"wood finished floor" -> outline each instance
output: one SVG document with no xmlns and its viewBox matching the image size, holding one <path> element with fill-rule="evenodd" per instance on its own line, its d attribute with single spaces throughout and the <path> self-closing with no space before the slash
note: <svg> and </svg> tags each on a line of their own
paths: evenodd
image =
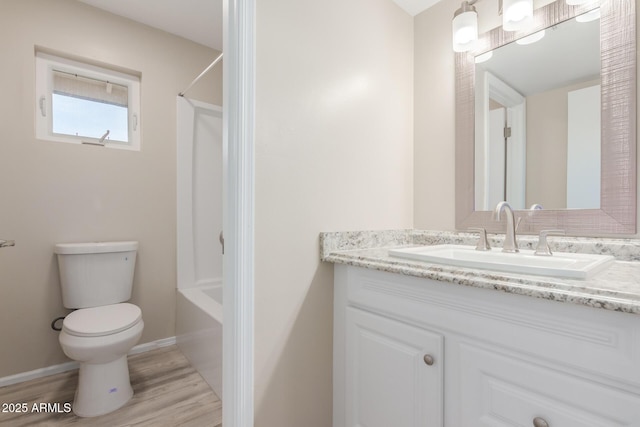
<svg viewBox="0 0 640 427">
<path fill-rule="evenodd" d="M 90 418 L 81 418 L 72 413 L 0 413 L 0 426 L 15 427 L 30 426 L 71 426 L 116 427 L 132 426 L 141 427 L 222 427 L 222 403 L 175 345 L 128 357 L 129 367 L 134 396 L 126 405 L 114 412 L 102 416 Z M 77 370 L 75 370 L 0 388 L 0 404 L 5 403 L 27 402 L 30 409 L 34 403 L 60 403 L 61 408 L 65 402 L 72 403 L 77 383 Z"/>
</svg>

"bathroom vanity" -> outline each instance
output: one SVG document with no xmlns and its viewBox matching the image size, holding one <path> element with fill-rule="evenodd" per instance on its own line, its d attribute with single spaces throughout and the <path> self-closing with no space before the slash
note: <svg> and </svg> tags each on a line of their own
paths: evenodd
<svg viewBox="0 0 640 427">
<path fill-rule="evenodd" d="M 376 426 L 427 427 L 533 426 L 538 427 L 640 426 L 640 242 L 631 240 L 554 238 L 552 244 L 557 251 L 613 254 L 617 258 L 610 267 L 587 280 L 562 279 L 442 265 L 391 257 L 388 252 L 390 247 L 443 244 L 474 244 L 474 236 L 465 233 L 402 231 L 359 233 L 322 233 L 321 240 L 322 260 L 335 263 L 334 290 L 334 427 Z M 532 247 L 536 237 L 519 238 L 521 247 Z M 500 250 L 500 236 L 493 241 L 494 250 Z"/>
</svg>

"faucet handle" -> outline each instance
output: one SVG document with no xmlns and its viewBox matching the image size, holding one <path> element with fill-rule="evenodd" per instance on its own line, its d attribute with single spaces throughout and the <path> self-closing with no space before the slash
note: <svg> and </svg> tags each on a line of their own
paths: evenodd
<svg viewBox="0 0 640 427">
<path fill-rule="evenodd" d="M 535 252 L 534 250 L 534 255 L 543 256 L 551 256 L 552 252 L 548 244 L 547 236 L 552 235 L 564 235 L 566 231 L 562 230 L 540 230 L 539 240 Z"/>
<path fill-rule="evenodd" d="M 491 250 L 491 247 L 488 240 L 486 230 L 487 229 L 481 228 L 471 227 L 473 228 L 468 228 L 468 231 L 474 232 L 478 232 L 479 234 L 479 239 L 475 249 L 479 251 L 486 251 Z"/>
</svg>

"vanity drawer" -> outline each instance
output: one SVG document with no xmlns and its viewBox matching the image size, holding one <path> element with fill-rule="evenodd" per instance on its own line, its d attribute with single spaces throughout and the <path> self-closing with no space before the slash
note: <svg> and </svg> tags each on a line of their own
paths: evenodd
<svg viewBox="0 0 640 427">
<path fill-rule="evenodd" d="M 468 343 L 461 343 L 458 348 L 460 368 L 459 373 L 459 399 L 455 399 L 463 427 L 510 427 L 515 426 L 554 427 L 640 427 L 640 395 L 628 392 L 559 371 L 550 366 L 539 365 Z"/>
</svg>

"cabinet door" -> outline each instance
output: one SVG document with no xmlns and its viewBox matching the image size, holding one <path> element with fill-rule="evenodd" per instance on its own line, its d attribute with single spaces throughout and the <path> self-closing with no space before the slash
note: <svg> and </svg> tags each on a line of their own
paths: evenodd
<svg viewBox="0 0 640 427">
<path fill-rule="evenodd" d="M 461 344 L 460 349 L 460 369 L 461 397 L 456 403 L 461 413 L 462 427 L 511 427 L 518 426 L 573 427 L 640 427 L 640 396 L 629 392 L 565 373 L 550 366 L 539 365 L 468 344 Z"/>
<path fill-rule="evenodd" d="M 347 308 L 346 319 L 346 427 L 443 427 L 443 336 L 383 317 L 352 308 Z"/>
</svg>

